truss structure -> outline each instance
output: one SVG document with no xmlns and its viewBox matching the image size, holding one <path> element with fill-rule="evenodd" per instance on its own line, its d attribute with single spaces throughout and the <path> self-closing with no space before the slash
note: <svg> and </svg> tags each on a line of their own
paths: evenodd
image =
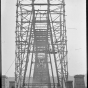
<svg viewBox="0 0 88 88">
<path fill-rule="evenodd" d="M 15 61 L 15 88 L 24 88 L 25 86 L 28 88 L 42 88 L 40 87 L 47 88 L 66 88 L 65 84 L 68 79 L 68 70 L 67 51 L 67 42 L 66 29 L 65 10 L 65 1 L 63 0 L 17 0 L 16 9 L 16 32 L 15 30 L 16 38 Z"/>
</svg>

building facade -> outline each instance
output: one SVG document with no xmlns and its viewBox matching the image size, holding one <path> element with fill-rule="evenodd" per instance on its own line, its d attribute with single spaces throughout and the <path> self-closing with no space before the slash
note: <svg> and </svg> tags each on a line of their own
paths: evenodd
<svg viewBox="0 0 88 88">
<path fill-rule="evenodd" d="M 4 74 L 2 77 L 2 88 L 9 88 L 9 84 L 8 77 L 7 78 Z"/>
<path fill-rule="evenodd" d="M 85 88 L 84 75 L 75 75 L 74 78 L 74 88 Z"/>
</svg>

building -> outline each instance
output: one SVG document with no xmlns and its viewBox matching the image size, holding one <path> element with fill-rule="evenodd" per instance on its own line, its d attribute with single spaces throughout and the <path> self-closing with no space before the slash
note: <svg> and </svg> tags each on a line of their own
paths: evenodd
<svg viewBox="0 0 88 88">
<path fill-rule="evenodd" d="M 75 75 L 74 78 L 74 88 L 85 88 L 84 75 Z"/>
<path fill-rule="evenodd" d="M 9 84 L 9 88 L 15 88 L 15 77 L 8 77 Z"/>
<path fill-rule="evenodd" d="M 66 84 L 66 88 L 73 88 L 73 81 L 67 81 Z"/>
<path fill-rule="evenodd" d="M 15 81 L 9 81 L 9 88 L 15 88 Z"/>
<path fill-rule="evenodd" d="M 2 88 L 9 88 L 9 87 L 8 76 L 7 78 L 4 74 L 2 77 Z"/>
</svg>

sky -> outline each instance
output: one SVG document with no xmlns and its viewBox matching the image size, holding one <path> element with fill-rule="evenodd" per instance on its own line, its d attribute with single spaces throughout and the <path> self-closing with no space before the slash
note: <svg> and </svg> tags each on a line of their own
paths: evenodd
<svg viewBox="0 0 88 88">
<path fill-rule="evenodd" d="M 74 76 L 72 75 L 81 74 L 86 74 L 86 0 L 65 0 L 66 6 L 66 25 L 67 33 L 67 37 L 68 43 L 67 41 L 68 51 L 68 69 L 69 75 Z M 15 23 L 16 15 L 16 0 L 1 0 L 1 34 L 2 40 L 1 44 L 2 50 L 2 74 L 8 76 L 8 77 L 12 77 L 14 76 L 15 68 L 15 61 L 14 63 L 15 57 L 15 35 L 16 21 Z M 10 65 L 11 67 L 9 70 Z M 12 63 L 12 67 L 11 65 Z"/>
</svg>

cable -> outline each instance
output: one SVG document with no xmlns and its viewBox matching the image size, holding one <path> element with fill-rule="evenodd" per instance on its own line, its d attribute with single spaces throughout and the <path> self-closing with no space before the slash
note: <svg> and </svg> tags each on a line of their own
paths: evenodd
<svg viewBox="0 0 88 88">
<path fill-rule="evenodd" d="M 14 60 L 7 71 L 5 74 L 5 76 L 13 64 L 15 60 Z"/>
</svg>

